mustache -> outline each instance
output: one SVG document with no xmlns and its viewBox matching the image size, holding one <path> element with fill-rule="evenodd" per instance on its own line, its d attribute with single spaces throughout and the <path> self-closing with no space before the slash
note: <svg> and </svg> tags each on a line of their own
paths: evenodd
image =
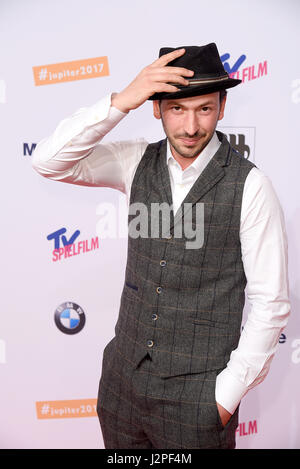
<svg viewBox="0 0 300 469">
<path fill-rule="evenodd" d="M 186 132 L 174 135 L 175 138 L 200 138 L 205 136 L 205 133 L 204 133 L 200 131 L 195 132 L 197 133 L 191 134 L 186 133 Z"/>
</svg>

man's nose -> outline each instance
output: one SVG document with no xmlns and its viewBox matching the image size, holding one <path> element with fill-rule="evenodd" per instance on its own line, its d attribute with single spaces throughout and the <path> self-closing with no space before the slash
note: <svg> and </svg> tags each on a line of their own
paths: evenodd
<svg viewBox="0 0 300 469">
<path fill-rule="evenodd" d="M 185 132 L 190 136 L 194 136 L 198 131 L 199 129 L 199 125 L 197 117 L 195 113 L 193 112 L 189 112 L 191 113 L 187 113 L 185 117 L 184 128 Z"/>
</svg>

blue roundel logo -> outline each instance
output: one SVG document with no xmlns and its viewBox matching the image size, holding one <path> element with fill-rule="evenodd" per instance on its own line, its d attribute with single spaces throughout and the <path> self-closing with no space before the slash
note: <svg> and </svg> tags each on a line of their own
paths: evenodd
<svg viewBox="0 0 300 469">
<path fill-rule="evenodd" d="M 84 312 L 80 306 L 75 303 L 71 302 L 65 302 L 58 307 L 55 312 L 55 323 L 59 330 L 66 334 L 72 335 L 80 332 L 83 328 L 85 324 L 85 316 Z"/>
</svg>

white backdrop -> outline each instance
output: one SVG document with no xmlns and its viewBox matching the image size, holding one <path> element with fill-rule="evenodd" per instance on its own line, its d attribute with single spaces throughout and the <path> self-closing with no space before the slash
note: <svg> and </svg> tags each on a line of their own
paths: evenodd
<svg viewBox="0 0 300 469">
<path fill-rule="evenodd" d="M 111 189 L 79 187 L 47 180 L 32 171 L 31 161 L 34 144 L 52 133 L 59 122 L 81 107 L 90 106 L 109 92 L 121 90 L 143 67 L 157 58 L 159 48 L 163 46 L 201 45 L 216 41 L 220 53 L 232 73 L 236 69 L 245 82 L 228 94 L 226 114 L 219 127 L 243 150 L 247 145 L 252 161 L 270 177 L 284 210 L 289 243 L 289 267 L 292 316 L 281 340 L 269 375 L 261 385 L 250 392 L 242 401 L 237 439 L 237 448 L 300 448 L 300 415 L 299 392 L 300 348 L 299 292 L 300 288 L 298 235 L 299 229 L 299 143 L 300 75 L 299 63 L 300 5 L 299 0 L 220 0 L 183 2 L 176 0 L 111 0 L 107 2 L 96 0 L 0 0 L 0 76 L 2 253 L 0 352 L 0 448 L 103 448 L 100 428 L 94 409 L 100 374 L 103 348 L 113 335 L 124 276 L 127 242 L 125 238 L 103 239 L 97 231 L 99 203 L 112 202 L 122 214 L 124 196 Z M 91 59 L 107 56 L 108 75 L 36 86 L 32 67 Z M 159 122 L 153 119 L 149 102 L 125 118 L 109 135 L 109 139 L 125 139 L 143 136 L 152 142 L 164 137 Z M 46 237 L 63 228 L 66 239 L 74 235 L 74 246 L 81 242 L 81 253 L 59 261 L 51 260 L 55 241 Z M 68 332 L 84 314 L 86 323 L 79 333 L 68 334 L 60 330 L 54 321 L 55 311 L 61 304 L 66 316 L 62 319 Z M 88 247 L 99 234 L 99 247 L 83 253 L 83 245 Z M 86 75 L 93 75 L 86 66 Z"/>
</svg>

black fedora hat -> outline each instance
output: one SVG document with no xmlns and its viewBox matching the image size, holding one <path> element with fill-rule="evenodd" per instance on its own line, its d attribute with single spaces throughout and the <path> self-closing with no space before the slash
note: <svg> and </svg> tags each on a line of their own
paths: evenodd
<svg viewBox="0 0 300 469">
<path fill-rule="evenodd" d="M 217 47 L 215 43 L 211 43 L 203 46 L 183 46 L 175 48 L 165 47 L 160 49 L 159 57 L 175 50 L 184 48 L 185 52 L 182 56 L 168 63 L 168 66 L 182 67 L 195 71 L 192 78 L 187 78 L 190 84 L 186 86 L 175 84 L 179 91 L 172 92 L 156 93 L 149 98 L 149 100 L 174 99 L 189 97 L 212 93 L 220 90 L 234 87 L 241 83 L 241 80 L 230 78 L 223 66 Z"/>
</svg>

